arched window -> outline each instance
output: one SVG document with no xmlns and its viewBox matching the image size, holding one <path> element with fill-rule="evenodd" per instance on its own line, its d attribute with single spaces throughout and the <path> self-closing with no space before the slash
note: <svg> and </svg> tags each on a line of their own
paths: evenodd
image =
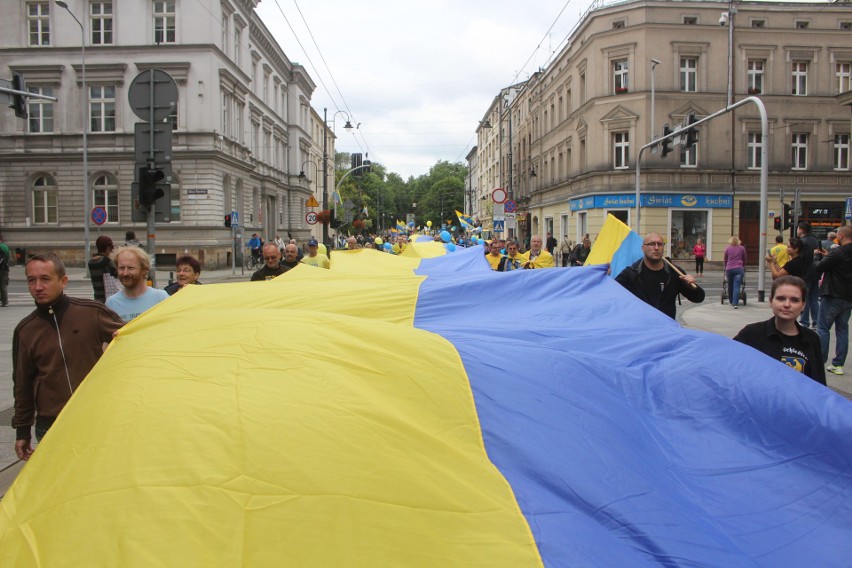
<svg viewBox="0 0 852 568">
<path fill-rule="evenodd" d="M 57 189 L 55 180 L 51 176 L 45 175 L 39 175 L 32 181 L 33 217 L 33 223 L 38 224 L 55 224 L 58 222 Z"/>
<path fill-rule="evenodd" d="M 118 186 L 116 178 L 109 174 L 103 174 L 96 177 L 92 185 L 93 197 L 93 206 L 99 206 L 104 208 L 107 212 L 106 223 L 119 223 L 118 194 Z"/>
</svg>

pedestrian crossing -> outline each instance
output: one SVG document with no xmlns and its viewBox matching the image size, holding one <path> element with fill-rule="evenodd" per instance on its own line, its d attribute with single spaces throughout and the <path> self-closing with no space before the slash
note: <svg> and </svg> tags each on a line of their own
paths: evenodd
<svg viewBox="0 0 852 568">
<path fill-rule="evenodd" d="M 87 282 L 69 282 L 65 289 L 66 295 L 80 298 L 93 299 L 93 290 L 91 284 Z M 8 292 L 9 307 L 29 307 L 34 305 L 33 299 L 26 287 L 23 291 L 10 289 Z"/>
</svg>

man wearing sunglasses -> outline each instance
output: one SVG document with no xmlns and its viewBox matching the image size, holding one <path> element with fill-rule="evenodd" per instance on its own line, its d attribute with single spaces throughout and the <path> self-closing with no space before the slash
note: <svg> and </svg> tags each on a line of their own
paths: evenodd
<svg viewBox="0 0 852 568">
<path fill-rule="evenodd" d="M 264 264 L 262 268 L 253 273 L 250 281 L 262 281 L 271 280 L 282 274 L 288 270 L 280 265 L 281 257 L 281 253 L 277 246 L 273 243 L 267 243 L 262 249 Z"/>
<path fill-rule="evenodd" d="M 676 315 L 675 299 L 679 293 L 694 303 L 701 303 L 705 298 L 705 291 L 697 285 L 693 276 L 685 274 L 680 267 L 669 266 L 663 258 L 665 244 L 661 235 L 657 233 L 649 233 L 643 240 L 643 258 L 626 268 L 617 276 L 616 281 L 640 299 L 674 319 Z"/>
</svg>

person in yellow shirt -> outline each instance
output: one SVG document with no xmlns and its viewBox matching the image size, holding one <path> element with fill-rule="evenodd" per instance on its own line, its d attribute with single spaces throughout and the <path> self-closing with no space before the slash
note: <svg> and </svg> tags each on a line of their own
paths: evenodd
<svg viewBox="0 0 852 568">
<path fill-rule="evenodd" d="M 489 246 L 489 253 L 485 257 L 489 264 L 492 270 L 497 271 L 502 257 L 501 252 L 501 248 L 499 239 L 495 238 L 491 242 Z"/>
<path fill-rule="evenodd" d="M 530 245 L 530 250 L 522 255 L 522 267 L 526 269 L 545 268 L 550 268 L 555 267 L 555 262 L 553 256 L 546 250 L 542 248 L 543 242 L 541 236 L 536 235 L 531 238 Z"/>
<path fill-rule="evenodd" d="M 396 242 L 392 246 L 392 253 L 396 255 L 400 254 L 404 251 L 407 246 L 407 235 L 403 234 L 399 234 L 396 239 Z"/>
<path fill-rule="evenodd" d="M 775 237 L 776 245 L 770 249 L 770 254 L 777 263 L 778 267 L 781 268 L 788 262 L 789 258 L 787 247 L 783 241 L 783 236 L 779 235 Z"/>
<path fill-rule="evenodd" d="M 330 268 L 330 262 L 327 256 L 318 253 L 318 242 L 314 239 L 310 239 L 308 243 L 308 254 L 304 256 L 301 260 L 302 263 L 313 266 L 327 269 Z"/>
</svg>

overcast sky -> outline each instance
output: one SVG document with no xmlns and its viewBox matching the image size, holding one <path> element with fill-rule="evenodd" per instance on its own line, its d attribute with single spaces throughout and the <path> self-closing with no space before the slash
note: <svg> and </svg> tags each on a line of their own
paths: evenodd
<svg viewBox="0 0 852 568">
<path fill-rule="evenodd" d="M 476 0 L 388 1 L 300 0 L 262 0 L 257 11 L 290 60 L 304 65 L 318 86 L 311 104 L 320 113 L 328 107 L 329 121 L 337 110 L 345 110 L 360 127 L 354 134 L 344 131 L 345 115 L 336 115 L 337 150 L 347 152 L 369 152 L 370 158 L 404 177 L 424 175 L 438 160 L 463 161 L 475 142 L 475 129 L 501 88 L 525 79 L 540 66 L 544 67 L 593 0 Z"/>
</svg>

